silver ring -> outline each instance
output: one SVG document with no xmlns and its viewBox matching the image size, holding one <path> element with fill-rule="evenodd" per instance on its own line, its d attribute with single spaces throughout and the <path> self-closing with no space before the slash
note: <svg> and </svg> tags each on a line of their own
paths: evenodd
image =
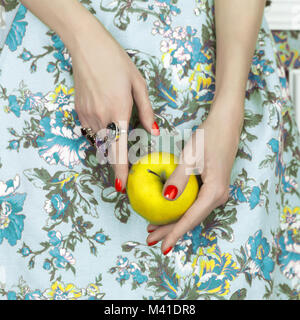
<svg viewBox="0 0 300 320">
<path fill-rule="evenodd" d="M 107 158 L 109 146 L 114 142 L 119 140 L 121 134 L 126 133 L 127 133 L 127 129 L 122 129 L 118 126 L 116 122 L 112 122 L 107 125 L 105 133 L 105 136 L 103 136 L 103 129 L 101 129 L 96 133 L 95 138 L 95 145 L 98 150 Z"/>
</svg>

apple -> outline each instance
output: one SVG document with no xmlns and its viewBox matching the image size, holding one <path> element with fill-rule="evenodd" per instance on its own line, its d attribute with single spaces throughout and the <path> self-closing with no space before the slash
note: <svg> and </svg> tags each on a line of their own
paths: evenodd
<svg viewBox="0 0 300 320">
<path fill-rule="evenodd" d="M 189 180 L 182 194 L 176 200 L 169 200 L 164 197 L 162 193 L 163 188 L 166 181 L 178 165 L 178 158 L 173 154 L 165 152 L 154 152 L 146 155 L 133 164 L 129 172 L 127 184 L 127 194 L 131 205 L 135 212 L 140 215 L 153 225 L 164 225 L 178 220 L 187 210 L 193 203 L 198 195 L 199 187 L 197 179 L 195 175 L 190 175 Z"/>
</svg>

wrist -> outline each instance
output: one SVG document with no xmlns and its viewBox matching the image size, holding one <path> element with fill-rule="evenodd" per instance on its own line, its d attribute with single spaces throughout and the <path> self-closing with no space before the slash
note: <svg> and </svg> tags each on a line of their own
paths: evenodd
<svg viewBox="0 0 300 320">
<path fill-rule="evenodd" d="M 244 109 L 245 100 L 246 94 L 245 90 L 241 89 L 239 90 L 235 89 L 237 90 L 223 90 L 215 91 L 214 97 L 212 101 L 212 107 L 220 108 L 223 105 L 227 105 L 229 109 L 230 108 L 237 109 Z"/>
<path fill-rule="evenodd" d="M 68 14 L 68 19 L 66 19 L 57 25 L 56 31 L 70 52 L 77 52 L 82 47 L 86 48 L 85 44 L 93 43 L 96 33 L 96 38 L 99 39 L 104 38 L 108 32 L 98 19 L 90 13 L 85 7 L 78 2 L 76 2 L 74 9 L 72 11 L 72 15 Z"/>
<path fill-rule="evenodd" d="M 209 115 L 211 117 L 215 117 L 219 119 L 219 121 L 228 123 L 229 126 L 240 135 L 243 127 L 244 121 L 244 108 L 245 98 L 241 98 L 236 96 L 228 95 L 219 95 L 214 97 L 213 101 L 210 108 Z"/>
</svg>

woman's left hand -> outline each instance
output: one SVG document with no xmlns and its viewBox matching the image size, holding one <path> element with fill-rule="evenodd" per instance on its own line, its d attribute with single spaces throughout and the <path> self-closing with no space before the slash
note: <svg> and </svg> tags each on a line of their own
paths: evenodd
<svg viewBox="0 0 300 320">
<path fill-rule="evenodd" d="M 231 172 L 238 148 L 239 141 L 244 119 L 244 105 L 240 102 L 235 103 L 229 102 L 225 99 L 217 99 L 212 103 L 210 112 L 207 118 L 198 128 L 204 130 L 204 149 L 203 170 L 201 173 L 202 184 L 197 198 L 193 204 L 178 221 L 165 225 L 160 226 L 149 224 L 146 230 L 150 233 L 147 238 L 148 245 L 152 245 L 162 240 L 161 249 L 164 254 L 167 254 L 174 246 L 179 238 L 199 224 L 217 207 L 226 203 L 229 197 L 229 189 Z M 184 162 L 180 161 L 175 170 L 166 182 L 163 189 L 163 196 L 172 202 L 177 199 L 183 191 L 188 181 L 189 177 L 187 173 L 188 165 Z M 184 159 L 184 154 L 190 153 L 187 149 L 192 147 L 193 143 L 187 143 L 181 154 L 180 159 Z M 194 133 L 190 139 L 195 139 Z M 170 188 L 167 189 L 168 186 L 175 186 Z M 168 194 L 170 189 L 173 190 Z"/>
</svg>

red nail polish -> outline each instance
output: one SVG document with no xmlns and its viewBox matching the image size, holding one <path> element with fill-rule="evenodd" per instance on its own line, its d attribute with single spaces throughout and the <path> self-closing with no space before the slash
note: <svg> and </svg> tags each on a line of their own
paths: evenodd
<svg viewBox="0 0 300 320">
<path fill-rule="evenodd" d="M 125 187 L 122 191 L 123 195 L 124 194 L 126 193 L 126 189 Z"/>
<path fill-rule="evenodd" d="M 159 126 L 158 126 L 157 122 L 154 122 L 152 126 L 152 130 L 154 131 L 154 135 L 159 136 L 160 134 Z"/>
<path fill-rule="evenodd" d="M 172 248 L 172 246 L 170 247 L 163 252 L 164 256 L 165 255 L 170 252 L 170 251 Z"/>
<path fill-rule="evenodd" d="M 120 192 L 122 189 L 122 184 L 121 180 L 117 178 L 115 181 L 115 187 L 116 191 Z"/>
<path fill-rule="evenodd" d="M 177 187 L 173 185 L 170 185 L 165 189 L 164 196 L 167 198 L 172 200 L 175 199 L 176 195 L 177 195 L 178 191 Z"/>
<path fill-rule="evenodd" d="M 156 230 L 148 230 L 148 233 L 154 232 Z"/>
<path fill-rule="evenodd" d="M 151 246 L 159 242 L 157 241 L 152 241 L 154 242 L 150 242 L 149 241 L 148 246 Z"/>
</svg>

